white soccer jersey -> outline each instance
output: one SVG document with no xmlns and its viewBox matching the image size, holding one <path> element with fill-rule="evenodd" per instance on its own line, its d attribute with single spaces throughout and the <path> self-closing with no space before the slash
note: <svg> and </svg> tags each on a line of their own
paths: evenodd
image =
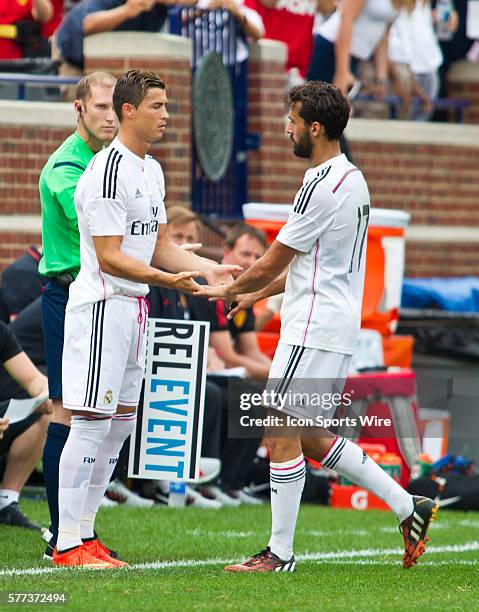
<svg viewBox="0 0 479 612">
<path fill-rule="evenodd" d="M 280 342 L 347 354 L 353 354 L 361 320 L 361 312 L 370 203 L 369 193 L 363 174 L 343 155 L 338 155 L 317 167 L 307 170 L 301 189 L 297 193 L 288 220 L 277 236 L 278 241 L 298 251 L 289 266 L 284 299 L 281 311 L 282 330 Z"/>
<path fill-rule="evenodd" d="M 124 236 L 121 247 L 121 251 L 149 265 L 154 251 L 159 224 L 166 224 L 166 214 L 164 205 L 165 185 L 161 165 L 148 155 L 143 159 L 133 153 L 116 138 L 109 147 L 99 152 L 92 160 L 80 179 L 75 192 L 75 200 L 80 236 L 81 269 L 69 292 L 68 310 L 80 308 L 87 304 L 119 295 L 135 297 L 147 295 L 149 289 L 147 285 L 107 274 L 100 270 L 93 242 L 92 236 Z"/>
</svg>

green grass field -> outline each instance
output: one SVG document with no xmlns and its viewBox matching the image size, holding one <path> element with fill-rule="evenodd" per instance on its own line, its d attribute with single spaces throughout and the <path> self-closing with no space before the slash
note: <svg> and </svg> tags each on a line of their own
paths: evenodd
<svg viewBox="0 0 479 612">
<path fill-rule="evenodd" d="M 295 552 L 298 560 L 297 571 L 292 574 L 232 575 L 223 572 L 223 565 L 256 552 L 267 543 L 270 521 L 269 505 L 210 511 L 191 508 L 177 510 L 161 507 L 145 510 L 120 507 L 100 510 L 97 526 L 105 542 L 120 553 L 132 565 L 126 569 L 107 571 L 73 569 L 60 570 L 41 560 L 44 546 L 37 533 L 0 526 L 0 592 L 67 592 L 69 610 L 288 610 L 479 610 L 479 513 L 440 512 L 430 531 L 432 545 L 416 567 L 404 573 L 401 567 L 402 541 L 392 514 L 374 511 L 363 512 L 335 510 L 314 506 L 302 506 L 295 544 Z M 22 501 L 22 508 L 33 519 L 47 525 L 46 502 Z M 33 609 L 51 606 L 9 606 L 3 603 L 0 609 Z"/>
</svg>

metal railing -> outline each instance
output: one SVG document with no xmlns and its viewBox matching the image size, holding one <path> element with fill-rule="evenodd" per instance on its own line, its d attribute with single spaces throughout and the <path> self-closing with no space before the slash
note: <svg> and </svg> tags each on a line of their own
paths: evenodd
<svg viewBox="0 0 479 612">
<path fill-rule="evenodd" d="M 0 84 L 9 84 L 17 85 L 17 100 L 26 100 L 26 90 L 28 86 L 43 87 L 59 87 L 62 85 L 74 85 L 79 81 L 81 77 L 63 77 L 55 75 L 39 75 L 19 73 L 4 73 L 0 72 Z"/>
</svg>

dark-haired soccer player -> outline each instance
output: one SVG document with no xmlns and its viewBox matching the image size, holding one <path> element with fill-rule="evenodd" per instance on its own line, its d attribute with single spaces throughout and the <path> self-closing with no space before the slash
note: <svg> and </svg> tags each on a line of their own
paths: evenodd
<svg viewBox="0 0 479 612">
<path fill-rule="evenodd" d="M 95 154 L 112 141 L 117 131 L 117 120 L 113 107 L 112 97 L 116 79 L 106 72 L 95 72 L 83 77 L 76 86 L 73 106 L 77 119 L 77 129 L 53 152 L 42 171 L 39 182 L 42 216 L 42 234 L 43 252 L 38 271 L 48 279 L 42 297 L 42 322 L 48 377 L 49 393 L 52 400 L 52 415 L 43 452 L 43 469 L 50 515 L 50 538 L 44 554 L 45 559 L 51 560 L 58 533 L 58 474 L 60 457 L 70 430 L 70 412 L 64 409 L 62 403 L 62 359 L 65 309 L 68 298 L 69 285 L 77 275 L 80 267 L 80 253 L 78 223 L 74 203 L 74 195 L 78 180 Z M 96 537 L 92 537 L 89 545 L 97 547 Z M 88 531 L 83 527 L 82 536 L 86 540 Z"/>
<path fill-rule="evenodd" d="M 328 399 L 333 391 L 341 391 L 348 373 L 360 326 L 365 264 L 366 238 L 370 205 L 368 189 L 362 173 L 340 152 L 339 140 L 350 116 L 350 104 L 336 87 L 322 82 L 313 81 L 292 89 L 289 95 L 289 122 L 286 132 L 292 141 L 294 154 L 310 160 L 311 165 L 296 196 L 288 220 L 265 255 L 229 286 L 200 288 L 196 294 L 234 301 L 240 293 L 257 292 L 252 298 L 241 299 L 229 316 L 259 298 L 285 291 L 281 314 L 282 321 L 281 338 L 271 366 L 267 388 L 287 398 L 282 413 L 318 423 L 317 416 L 326 416 L 315 404 L 288 399 L 288 391 L 309 391 Z M 303 453 L 376 494 L 388 504 L 397 516 L 405 543 L 404 568 L 411 567 L 425 550 L 426 534 L 437 508 L 432 500 L 410 495 L 355 444 L 318 426 L 305 430 L 287 430 L 280 427 L 269 432 L 272 532 L 268 547 L 244 562 L 226 567 L 228 571 L 242 572 L 293 571 L 295 567 L 293 552 L 293 538 L 306 472 Z"/>
<path fill-rule="evenodd" d="M 53 561 L 59 565 L 111 568 L 126 564 L 111 557 L 102 546 L 94 550 L 84 545 L 81 529 L 87 526 L 93 535 L 95 517 L 124 442 L 134 428 L 144 368 L 148 308 L 145 297 L 151 285 L 159 285 L 189 293 L 198 287 L 193 278 L 202 274 L 212 285 L 228 279 L 239 266 L 220 266 L 183 249 L 171 241 L 167 232 L 164 202 L 165 184 L 161 166 L 147 153 L 151 144 L 162 138 L 168 121 L 166 85 L 153 73 L 130 70 L 118 80 L 113 93 L 113 103 L 119 122 L 118 135 L 110 146 L 96 155 L 78 182 L 75 199 L 80 235 L 81 266 L 78 275 L 70 288 L 65 320 L 65 338 L 63 354 L 63 406 L 71 412 L 71 430 L 61 456 L 59 474 L 59 525 L 57 547 L 53 554 Z"/>
</svg>

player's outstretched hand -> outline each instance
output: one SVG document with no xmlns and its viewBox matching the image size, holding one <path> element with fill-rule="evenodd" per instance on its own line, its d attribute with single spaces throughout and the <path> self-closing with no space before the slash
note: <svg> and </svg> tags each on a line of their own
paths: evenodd
<svg viewBox="0 0 479 612">
<path fill-rule="evenodd" d="M 172 284 L 171 288 L 175 289 L 180 292 L 194 294 L 201 286 L 192 279 L 202 276 L 202 274 L 198 271 L 186 271 L 175 274 L 172 274 Z"/>
<path fill-rule="evenodd" d="M 233 319 L 236 314 L 241 310 L 245 310 L 251 307 L 260 299 L 257 295 L 257 293 L 250 293 L 246 294 L 241 294 L 236 296 L 235 303 L 234 307 L 229 311 L 227 315 L 227 319 Z"/>
<path fill-rule="evenodd" d="M 179 246 L 183 249 L 183 250 L 192 252 L 196 252 L 202 248 L 202 243 L 184 243 Z"/>
<path fill-rule="evenodd" d="M 234 301 L 235 295 L 230 289 L 232 285 L 232 283 L 225 285 L 217 285 L 213 286 L 209 285 L 199 285 L 197 290 L 194 293 L 195 296 L 200 297 L 205 297 L 212 301 L 224 300 L 229 303 Z"/>
<path fill-rule="evenodd" d="M 213 286 L 220 285 L 230 284 L 234 281 L 232 274 L 236 272 L 242 272 L 243 268 L 237 265 L 221 264 L 212 265 L 208 271 L 204 273 L 204 276 L 207 281 L 209 285 Z"/>
</svg>

